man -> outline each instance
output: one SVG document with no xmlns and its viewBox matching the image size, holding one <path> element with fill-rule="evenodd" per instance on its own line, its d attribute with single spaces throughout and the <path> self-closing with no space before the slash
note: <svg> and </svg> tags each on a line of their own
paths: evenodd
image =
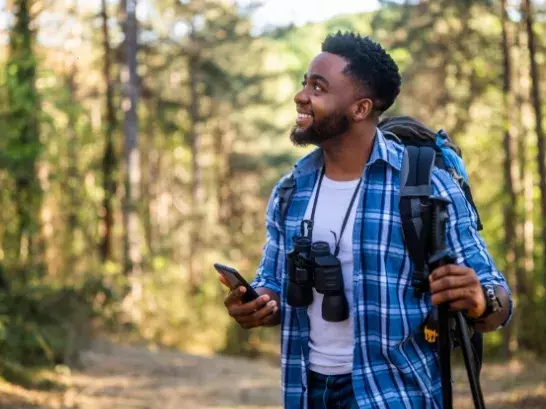
<svg viewBox="0 0 546 409">
<path fill-rule="evenodd" d="M 450 199 L 447 244 L 457 256 L 457 264 L 438 268 L 430 274 L 430 295 L 415 298 L 411 284 L 412 265 L 404 243 L 398 206 L 400 177 L 404 146 L 386 139 L 377 127 L 380 115 L 392 105 L 399 92 L 401 81 L 398 68 L 390 56 L 376 43 L 353 33 L 338 33 L 327 37 L 322 45 L 322 52 L 311 62 L 300 90 L 294 98 L 298 114 L 291 138 L 296 145 L 312 144 L 319 147 L 298 162 L 293 172 L 296 187 L 285 216 L 281 219 L 278 184 L 273 191 L 267 210 L 267 238 L 262 260 L 252 285 L 261 296 L 254 302 L 241 304 L 242 287 L 231 292 L 224 301 L 229 313 L 244 328 L 282 324 L 281 354 L 284 407 L 288 409 L 432 409 L 441 408 L 441 383 L 437 354 L 423 338 L 420 329 L 432 306 L 444 303 L 478 321 L 477 328 L 481 331 L 493 330 L 506 323 L 510 317 L 511 304 L 508 287 L 504 278 L 497 270 L 476 230 L 476 216 L 458 185 L 447 172 L 434 168 L 432 178 L 434 193 Z M 340 261 L 345 296 L 348 306 L 348 318 L 335 322 L 324 318 L 323 295 L 314 289 L 309 307 L 293 307 L 287 301 L 287 253 L 291 251 L 303 220 L 313 220 L 312 242 L 325 241 Z M 496 289 L 501 306 L 492 313 L 481 285 Z"/>
</svg>

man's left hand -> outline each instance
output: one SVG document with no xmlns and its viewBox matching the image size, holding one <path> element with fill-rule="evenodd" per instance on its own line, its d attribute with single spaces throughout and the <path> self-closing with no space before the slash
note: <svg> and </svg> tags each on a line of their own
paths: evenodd
<svg viewBox="0 0 546 409">
<path fill-rule="evenodd" d="M 473 269 L 463 266 L 450 264 L 435 269 L 429 277 L 430 287 L 432 295 L 431 301 L 435 305 L 439 305 L 445 303 L 449 303 L 450 309 L 456 311 L 466 311 L 466 315 L 472 318 L 478 318 L 486 311 L 486 300 L 478 277 Z"/>
</svg>

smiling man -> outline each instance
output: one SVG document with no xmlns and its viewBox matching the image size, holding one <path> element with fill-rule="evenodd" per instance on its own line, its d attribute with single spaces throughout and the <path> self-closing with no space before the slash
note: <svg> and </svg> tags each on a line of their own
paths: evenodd
<svg viewBox="0 0 546 409">
<path fill-rule="evenodd" d="M 400 90 L 401 80 L 397 65 L 378 43 L 353 33 L 339 33 L 326 37 L 321 52 L 310 64 L 300 90 L 295 96 L 297 119 L 290 138 L 297 145 L 317 145 L 316 149 L 297 163 L 292 173 L 281 180 L 273 191 L 267 211 L 267 239 L 262 260 L 252 284 L 261 297 L 247 304 L 240 302 L 244 287 L 232 290 L 224 302 L 229 313 L 244 328 L 281 324 L 281 357 L 285 409 L 441 409 L 441 386 L 437 355 L 420 330 L 434 304 L 449 303 L 452 309 L 464 311 L 468 317 L 479 321 L 479 330 L 492 330 L 507 322 L 510 310 L 509 291 L 504 278 L 497 270 L 476 230 L 476 214 L 468 204 L 461 189 L 447 172 L 434 167 L 432 177 L 434 193 L 451 199 L 448 210 L 451 220 L 447 233 L 450 248 L 457 256 L 458 264 L 441 267 L 430 274 L 430 294 L 422 298 L 415 297 L 411 283 L 413 266 L 403 239 L 398 207 L 400 178 L 404 146 L 386 138 L 378 128 L 379 116 L 392 105 Z M 289 202 L 283 204 L 281 191 L 288 179 L 294 180 L 294 192 Z M 501 302 L 492 310 L 484 287 L 495 289 Z"/>
</svg>

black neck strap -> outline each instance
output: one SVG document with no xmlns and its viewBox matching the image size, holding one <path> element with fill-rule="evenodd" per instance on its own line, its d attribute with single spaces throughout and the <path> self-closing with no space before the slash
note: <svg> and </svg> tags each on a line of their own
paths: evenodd
<svg viewBox="0 0 546 409">
<path fill-rule="evenodd" d="M 310 239 L 312 239 L 312 232 L 314 223 L 314 219 L 320 191 L 322 183 L 325 173 L 325 167 L 322 167 L 321 174 L 320 173 L 317 189 L 315 194 L 314 201 L 311 214 L 311 219 L 302 221 L 302 236 L 304 233 L 304 225 L 307 224 L 307 234 Z M 334 256 L 338 256 L 340 249 L 340 245 L 342 236 L 346 227 L 350 214 L 358 193 L 362 181 L 361 177 L 354 192 L 344 218 L 339 237 L 337 240 Z"/>
</svg>

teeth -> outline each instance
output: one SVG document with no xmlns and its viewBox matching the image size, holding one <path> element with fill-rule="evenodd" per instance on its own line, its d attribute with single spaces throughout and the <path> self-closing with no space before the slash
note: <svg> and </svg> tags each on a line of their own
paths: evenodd
<svg viewBox="0 0 546 409">
<path fill-rule="evenodd" d="M 304 114 L 299 113 L 298 115 L 298 119 L 301 120 L 307 119 L 312 117 L 310 116 L 312 115 Z"/>
</svg>

